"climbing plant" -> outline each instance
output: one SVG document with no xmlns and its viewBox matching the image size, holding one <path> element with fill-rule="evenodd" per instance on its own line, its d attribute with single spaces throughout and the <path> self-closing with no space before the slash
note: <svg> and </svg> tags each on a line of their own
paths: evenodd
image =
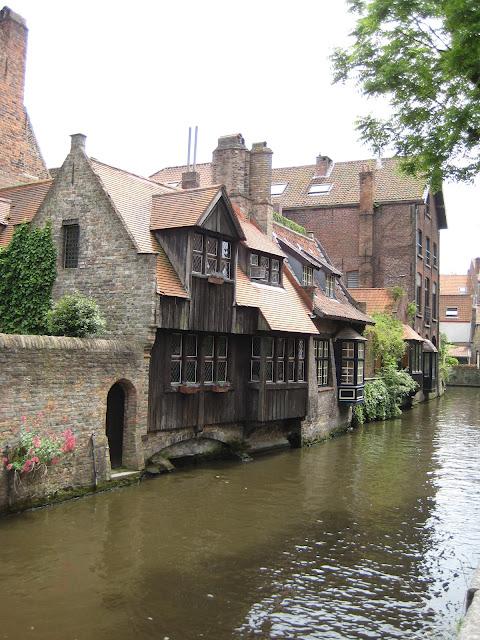
<svg viewBox="0 0 480 640">
<path fill-rule="evenodd" d="M 39 334 L 46 332 L 46 316 L 51 304 L 51 294 L 56 275 L 56 254 L 51 232 L 51 227 L 49 223 L 42 227 L 35 227 L 24 224 L 17 226 L 9 246 L 0 250 L 0 333 Z"/>
<path fill-rule="evenodd" d="M 367 334 L 371 339 L 375 358 L 380 362 L 380 367 L 391 366 L 395 367 L 402 357 L 406 348 L 403 338 L 403 329 L 402 324 L 399 320 L 388 314 L 384 313 L 374 313 L 373 317 L 375 321 L 375 325 L 367 329 Z"/>
<path fill-rule="evenodd" d="M 440 333 L 439 349 L 438 366 L 441 380 L 444 385 L 447 382 L 451 373 L 452 368 L 458 364 L 458 360 L 449 353 L 452 346 L 447 337 L 444 333 Z"/>
</svg>

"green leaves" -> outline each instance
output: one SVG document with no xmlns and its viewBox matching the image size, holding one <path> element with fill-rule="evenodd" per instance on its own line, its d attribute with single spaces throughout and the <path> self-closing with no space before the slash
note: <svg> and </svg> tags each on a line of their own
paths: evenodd
<svg viewBox="0 0 480 640">
<path fill-rule="evenodd" d="M 84 337 L 102 333 L 105 328 L 105 321 L 95 301 L 78 293 L 72 293 L 64 296 L 56 302 L 51 311 L 49 311 L 47 321 L 49 333 L 52 335 L 78 337 Z"/>
<path fill-rule="evenodd" d="M 391 315 L 384 313 L 374 313 L 373 317 L 375 321 L 375 325 L 367 329 L 367 333 L 371 337 L 375 358 L 379 360 L 381 368 L 390 366 L 395 367 L 402 357 L 406 347 L 403 338 L 403 330 L 402 323 Z"/>
<path fill-rule="evenodd" d="M 51 305 L 51 293 L 56 275 L 56 255 L 51 233 L 51 226 L 47 223 L 43 228 L 21 225 L 17 227 L 10 243 L 6 248 L 0 251 L 0 332 L 24 334 L 41 334 L 45 332 L 46 315 Z"/>
<path fill-rule="evenodd" d="M 354 81 L 366 97 L 387 97 L 392 107 L 392 115 L 386 122 L 372 114 L 359 120 L 357 126 L 362 140 L 371 146 L 376 155 L 391 145 L 397 155 L 410 157 L 401 167 L 407 174 L 426 177 L 434 189 L 439 189 L 443 178 L 469 182 L 480 170 L 480 3 L 476 0 L 373 0 L 367 3 L 356 0 L 349 0 L 350 9 L 359 16 L 356 27 L 352 34 L 353 42 L 349 48 L 335 50 L 332 56 L 334 82 Z"/>
</svg>

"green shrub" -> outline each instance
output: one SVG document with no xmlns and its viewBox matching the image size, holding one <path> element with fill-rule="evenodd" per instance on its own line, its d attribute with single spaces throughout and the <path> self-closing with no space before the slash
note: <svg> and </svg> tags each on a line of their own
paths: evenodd
<svg viewBox="0 0 480 640">
<path fill-rule="evenodd" d="M 441 380 L 443 384 L 446 384 L 451 374 L 452 368 L 458 364 L 458 360 L 449 354 L 452 344 L 448 340 L 446 334 L 442 333 L 440 335 L 439 347 L 438 366 Z"/>
<path fill-rule="evenodd" d="M 419 387 L 413 379 L 406 371 L 398 371 L 392 366 L 382 368 L 376 379 L 366 382 L 364 390 L 364 404 L 356 406 L 354 410 L 354 423 L 361 424 L 375 420 L 385 420 L 391 418 L 401 416 L 401 405 L 404 399 L 415 391 Z"/>
<path fill-rule="evenodd" d="M 297 223 L 274 211 L 273 214 L 273 219 L 280 224 L 289 228 L 301 234 L 301 235 L 308 236 L 305 228 Z"/>
<path fill-rule="evenodd" d="M 56 302 L 52 309 L 48 312 L 47 321 L 50 335 L 78 337 L 84 337 L 102 333 L 105 328 L 105 321 L 95 301 L 76 292 L 64 296 Z"/>
<path fill-rule="evenodd" d="M 375 357 L 379 359 L 381 368 L 388 367 L 396 367 L 397 363 L 401 360 L 406 348 L 403 338 L 403 327 L 401 322 L 389 314 L 383 313 L 375 313 L 371 315 L 375 321 L 375 325 L 367 328 L 366 332 L 371 339 Z"/>
</svg>

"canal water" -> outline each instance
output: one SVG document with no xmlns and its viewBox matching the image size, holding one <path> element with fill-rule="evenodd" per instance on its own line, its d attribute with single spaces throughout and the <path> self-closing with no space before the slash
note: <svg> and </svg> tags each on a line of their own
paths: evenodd
<svg viewBox="0 0 480 640">
<path fill-rule="evenodd" d="M 302 639 L 395 638 L 453 638 L 463 611 L 465 590 L 480 556 L 480 390 L 451 388 L 444 398 L 419 406 L 395 421 L 372 424 L 319 446 L 262 457 L 250 463 L 217 463 L 179 472 L 131 487 L 0 520 L 0 639 L 34 638 L 38 640 L 162 640 L 274 638 Z"/>
</svg>

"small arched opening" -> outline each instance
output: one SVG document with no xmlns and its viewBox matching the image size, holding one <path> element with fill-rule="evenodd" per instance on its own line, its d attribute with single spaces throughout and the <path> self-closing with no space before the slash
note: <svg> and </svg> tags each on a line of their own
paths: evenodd
<svg viewBox="0 0 480 640">
<path fill-rule="evenodd" d="M 125 415 L 126 395 L 123 387 L 118 381 L 110 388 L 107 398 L 106 427 L 106 432 L 109 448 L 111 468 L 117 468 L 122 466 L 123 454 L 123 444 L 125 425 Z"/>
<path fill-rule="evenodd" d="M 437 340 L 435 336 L 432 336 L 432 337 L 431 341 L 434 346 L 437 347 Z"/>
</svg>

